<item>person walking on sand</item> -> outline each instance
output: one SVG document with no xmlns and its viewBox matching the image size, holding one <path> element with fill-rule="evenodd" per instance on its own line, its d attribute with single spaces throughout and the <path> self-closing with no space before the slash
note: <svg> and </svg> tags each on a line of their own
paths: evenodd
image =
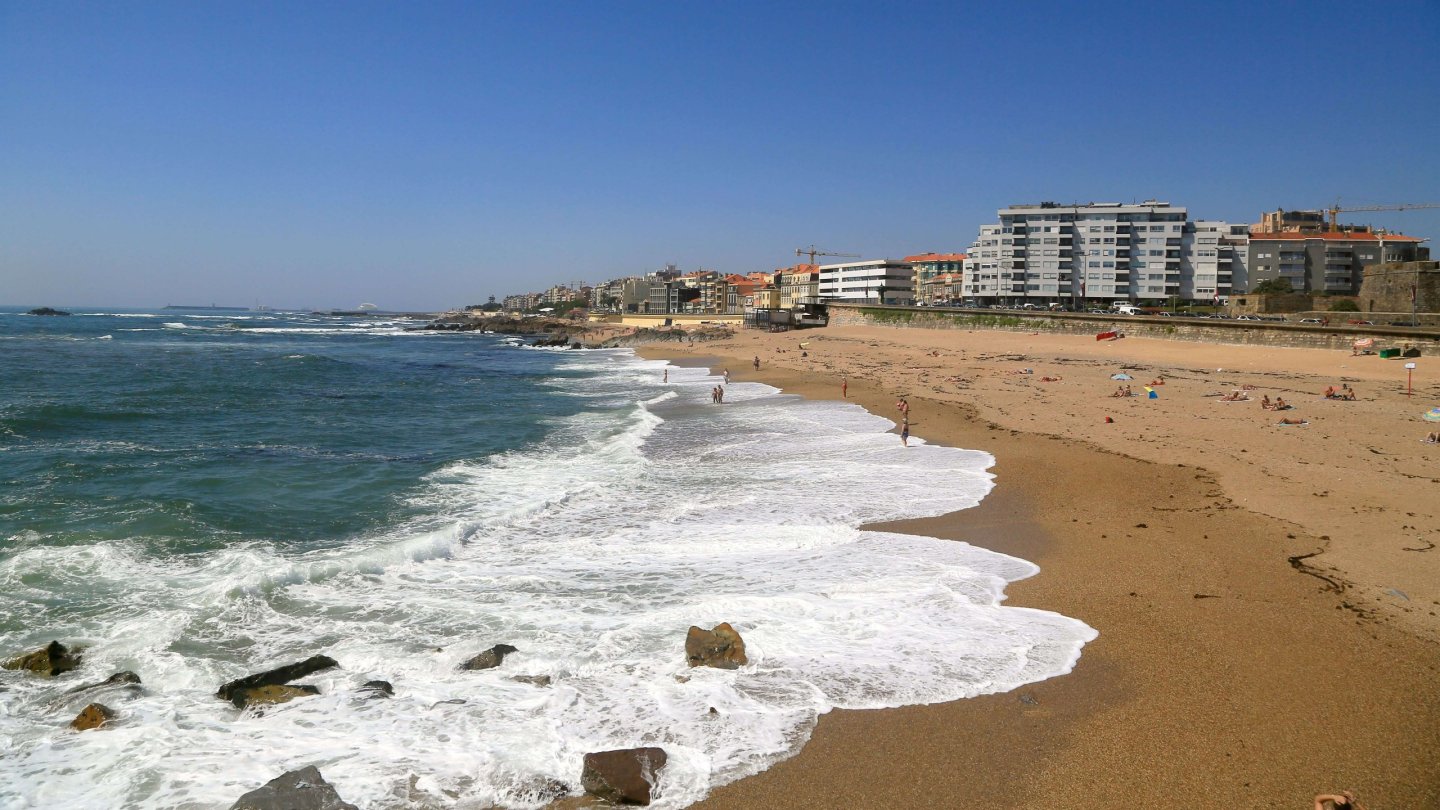
<svg viewBox="0 0 1440 810">
<path fill-rule="evenodd" d="M 1338 794 L 1319 794 L 1315 796 L 1313 810 L 1365 810 L 1364 806 L 1359 803 L 1353 792 L 1348 790 Z"/>
<path fill-rule="evenodd" d="M 760 370 L 761 361 L 757 354 L 753 360 L 753 366 L 756 371 Z"/>
</svg>

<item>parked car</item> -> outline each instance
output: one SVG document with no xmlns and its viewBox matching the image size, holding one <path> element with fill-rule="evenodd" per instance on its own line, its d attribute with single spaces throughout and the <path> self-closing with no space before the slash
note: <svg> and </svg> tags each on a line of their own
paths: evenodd
<svg viewBox="0 0 1440 810">
<path fill-rule="evenodd" d="M 1323 323 L 1322 319 L 1318 318 L 1301 318 L 1298 322 L 1302 324 L 1314 324 L 1318 325 Z"/>
<path fill-rule="evenodd" d="M 1247 314 L 1243 314 L 1239 316 L 1238 315 L 1237 320 L 1248 321 L 1258 321 L 1262 320 L 1259 316 L 1255 315 Z"/>
<path fill-rule="evenodd" d="M 1373 321 L 1367 320 L 1352 319 L 1347 321 L 1347 324 L 1352 325 L 1373 325 Z"/>
</svg>

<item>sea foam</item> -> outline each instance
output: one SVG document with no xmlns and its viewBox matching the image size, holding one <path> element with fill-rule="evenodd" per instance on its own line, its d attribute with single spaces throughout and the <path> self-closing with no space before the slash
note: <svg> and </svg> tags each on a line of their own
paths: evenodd
<svg viewBox="0 0 1440 810">
<path fill-rule="evenodd" d="M 341 547 L 295 554 L 255 541 L 200 555 L 156 559 L 136 543 L 16 547 L 0 561 L 0 609 L 47 634 L 89 644 L 88 681 L 125 668 L 142 673 L 145 693 L 113 702 L 120 718 L 103 732 L 71 733 L 57 723 L 89 699 L 59 694 L 70 683 L 9 676 L 0 710 L 0 806 L 217 808 L 284 771 L 314 763 L 347 800 L 364 807 L 541 807 L 552 779 L 578 790 L 581 758 L 586 751 L 656 744 L 669 752 L 655 807 L 685 807 L 720 784 L 759 772 L 801 748 L 819 716 L 833 708 L 876 708 L 955 700 L 1067 673 L 1095 631 L 1057 613 L 1002 606 L 1005 584 L 1037 572 L 1028 562 L 957 542 L 859 529 L 865 523 L 943 513 L 976 505 L 991 489 L 991 455 L 896 439 L 891 422 L 847 403 L 805 401 L 756 382 L 728 385 L 723 406 L 708 401 L 718 379 L 699 369 L 669 367 L 619 351 L 574 353 L 545 385 L 587 397 L 587 411 L 556 421 L 538 447 L 450 465 L 426 478 L 411 496 L 425 517 Z M 222 681 L 320 652 L 343 666 L 309 678 L 323 693 L 258 715 L 241 714 L 212 695 Z M 736 671 L 687 668 L 682 647 L 687 627 L 731 622 L 746 639 L 751 664 Z M 495 671 L 461 672 L 458 664 L 498 642 L 519 648 Z M 46 600 L 80 592 L 90 601 L 63 626 L 46 625 Z M 366 701 L 355 689 L 371 678 L 393 681 L 395 698 Z M 519 675 L 549 675 L 545 689 L 510 679 Z M 0 638 L 5 650 L 44 639 Z"/>
</svg>

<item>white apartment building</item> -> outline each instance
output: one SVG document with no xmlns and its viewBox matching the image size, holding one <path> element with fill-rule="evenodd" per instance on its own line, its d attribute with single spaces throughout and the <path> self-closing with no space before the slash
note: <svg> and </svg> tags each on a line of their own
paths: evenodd
<svg viewBox="0 0 1440 810">
<path fill-rule="evenodd" d="M 1243 236 L 1246 226 L 1231 226 L 1222 222 L 1189 222 L 1186 208 L 1152 200 L 1137 204 L 1112 203 L 1013 205 L 998 211 L 1000 223 L 983 226 L 969 252 L 962 289 L 967 300 L 988 304 L 1059 303 L 1077 307 L 1116 301 L 1162 301 L 1171 297 L 1208 301 L 1228 294 L 1233 280 L 1234 240 Z"/>
<path fill-rule="evenodd" d="M 914 270 L 912 264 L 894 259 L 876 259 L 819 266 L 818 296 L 822 300 L 910 305 L 914 303 Z"/>
</svg>

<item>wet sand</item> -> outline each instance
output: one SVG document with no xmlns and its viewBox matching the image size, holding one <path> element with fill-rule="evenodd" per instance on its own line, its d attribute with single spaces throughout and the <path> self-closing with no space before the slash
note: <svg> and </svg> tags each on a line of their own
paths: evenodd
<svg viewBox="0 0 1440 810">
<path fill-rule="evenodd" d="M 1369 808 L 1440 808 L 1440 549 L 1427 550 L 1440 540 L 1440 447 L 1418 443 L 1428 427 L 1417 415 L 1440 397 L 1440 386 L 1426 382 L 1422 397 L 1406 399 L 1399 364 L 1328 351 L 1203 345 L 1134 339 L 1099 344 L 1072 336 L 846 327 L 797 333 L 739 332 L 728 341 L 640 349 L 644 356 L 730 369 L 734 380 L 755 379 L 807 397 L 839 398 L 842 376 L 853 402 L 895 419 L 895 399 L 906 394 L 912 406 L 912 433 L 929 441 L 984 450 L 996 456 L 996 488 L 977 509 L 882 527 L 965 541 L 1036 561 L 1042 573 L 1008 588 L 1008 604 L 1056 611 L 1085 621 L 1100 632 L 1071 674 L 1002 694 L 939 705 L 826 714 L 802 752 L 762 774 L 717 789 L 700 808 L 1041 807 L 1308 807 L 1315 792 L 1352 788 Z M 1111 399 L 1119 369 L 1130 368 L 1134 391 L 1163 373 L 1159 399 Z M 1358 402 L 1322 401 L 1317 393 L 1345 379 L 1361 393 Z M 1246 385 L 1257 403 L 1221 403 L 1202 394 Z M 1257 400 L 1267 392 L 1298 404 L 1286 415 L 1260 410 Z M 1277 427 L 1280 415 L 1306 416 L 1308 427 Z"/>
</svg>

